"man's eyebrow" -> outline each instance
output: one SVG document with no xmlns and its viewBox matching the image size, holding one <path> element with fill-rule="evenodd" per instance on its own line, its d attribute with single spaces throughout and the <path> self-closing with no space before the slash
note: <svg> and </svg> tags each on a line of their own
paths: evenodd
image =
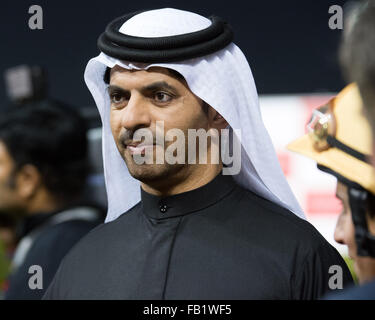
<svg viewBox="0 0 375 320">
<path fill-rule="evenodd" d="M 125 94 L 130 94 L 130 91 L 115 85 L 109 85 L 107 89 L 109 94 L 110 93 L 113 91 L 115 91 Z"/>
<path fill-rule="evenodd" d="M 164 81 L 159 81 L 150 84 L 143 87 L 139 90 L 140 92 L 145 93 L 158 90 L 166 89 L 175 92 L 173 93 L 177 93 L 177 88 L 171 85 Z M 124 88 L 120 87 L 116 85 L 109 85 L 108 88 L 108 92 L 110 92 L 116 90 L 116 91 L 121 92 L 125 94 L 130 94 L 130 91 Z"/>
<path fill-rule="evenodd" d="M 177 92 L 177 89 L 173 86 L 164 81 L 159 81 L 150 84 L 142 88 L 141 91 L 153 91 L 163 89 L 167 89 L 172 91 Z"/>
</svg>

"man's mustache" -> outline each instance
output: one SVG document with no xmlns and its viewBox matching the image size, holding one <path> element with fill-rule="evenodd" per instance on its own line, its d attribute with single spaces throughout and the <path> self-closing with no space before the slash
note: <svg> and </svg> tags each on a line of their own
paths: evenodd
<svg viewBox="0 0 375 320">
<path fill-rule="evenodd" d="M 125 146 L 125 148 L 129 145 L 136 145 L 141 143 L 145 141 L 145 136 L 142 136 L 142 137 L 141 141 L 134 141 L 134 134 L 135 134 L 137 130 L 127 130 L 123 132 L 122 132 L 119 137 L 119 141 L 124 148 Z M 153 140 L 153 142 L 152 143 L 156 145 L 157 144 L 156 139 L 156 134 L 150 129 L 148 130 L 152 132 Z M 164 137 L 160 137 L 157 142 L 164 141 Z M 144 127 L 143 130 L 145 129 Z"/>
</svg>

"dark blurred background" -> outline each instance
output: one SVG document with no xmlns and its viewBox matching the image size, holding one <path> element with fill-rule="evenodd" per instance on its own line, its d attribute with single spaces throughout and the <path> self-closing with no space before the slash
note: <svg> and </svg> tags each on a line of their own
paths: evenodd
<svg viewBox="0 0 375 320">
<path fill-rule="evenodd" d="M 49 95 L 76 106 L 93 106 L 94 103 L 83 81 L 83 74 L 87 61 L 98 54 L 96 43 L 97 38 L 110 20 L 125 13 L 141 9 L 172 7 L 196 12 L 206 16 L 213 14 L 219 15 L 229 21 L 235 32 L 235 42 L 243 51 L 247 57 L 253 72 L 258 90 L 260 94 L 280 93 L 296 93 L 333 92 L 338 91 L 344 84 L 337 61 L 337 50 L 342 31 L 329 29 L 328 24 L 329 17 L 328 8 L 332 5 L 342 5 L 346 2 L 339 0 L 261 1 L 241 0 L 224 1 L 220 0 L 158 1 L 145 0 L 129 1 L 105 0 L 80 1 L 76 0 L 54 1 L 39 0 L 35 1 L 16 1 L 2 0 L 0 13 L 1 33 L 1 50 L 0 71 L 2 75 L 7 68 L 22 64 L 39 65 L 47 69 L 48 77 Z M 29 7 L 36 4 L 43 8 L 43 30 L 32 30 L 28 28 Z M 0 96 L 1 106 L 6 100 L 3 75 L 0 87 Z"/>
</svg>

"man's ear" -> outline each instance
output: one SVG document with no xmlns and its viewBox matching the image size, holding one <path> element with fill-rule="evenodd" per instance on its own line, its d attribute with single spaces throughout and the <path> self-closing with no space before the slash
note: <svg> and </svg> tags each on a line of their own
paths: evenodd
<svg viewBox="0 0 375 320">
<path fill-rule="evenodd" d="M 17 173 L 15 183 L 16 181 L 16 188 L 19 195 L 20 196 L 25 199 L 32 197 L 36 192 L 42 182 L 41 176 L 39 171 L 34 165 L 28 164 L 20 168 Z"/>
</svg>

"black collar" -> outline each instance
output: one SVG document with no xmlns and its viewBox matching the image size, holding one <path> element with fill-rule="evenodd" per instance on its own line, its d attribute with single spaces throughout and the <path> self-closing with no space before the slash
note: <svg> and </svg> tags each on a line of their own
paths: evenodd
<svg viewBox="0 0 375 320">
<path fill-rule="evenodd" d="M 207 184 L 199 188 L 187 192 L 165 197 L 156 196 L 146 192 L 141 187 L 141 198 L 142 210 L 148 217 L 156 219 L 165 219 L 185 215 L 208 207 L 218 202 L 235 188 L 236 184 L 232 177 L 228 175 L 223 175 L 220 172 L 216 177 Z"/>
</svg>

